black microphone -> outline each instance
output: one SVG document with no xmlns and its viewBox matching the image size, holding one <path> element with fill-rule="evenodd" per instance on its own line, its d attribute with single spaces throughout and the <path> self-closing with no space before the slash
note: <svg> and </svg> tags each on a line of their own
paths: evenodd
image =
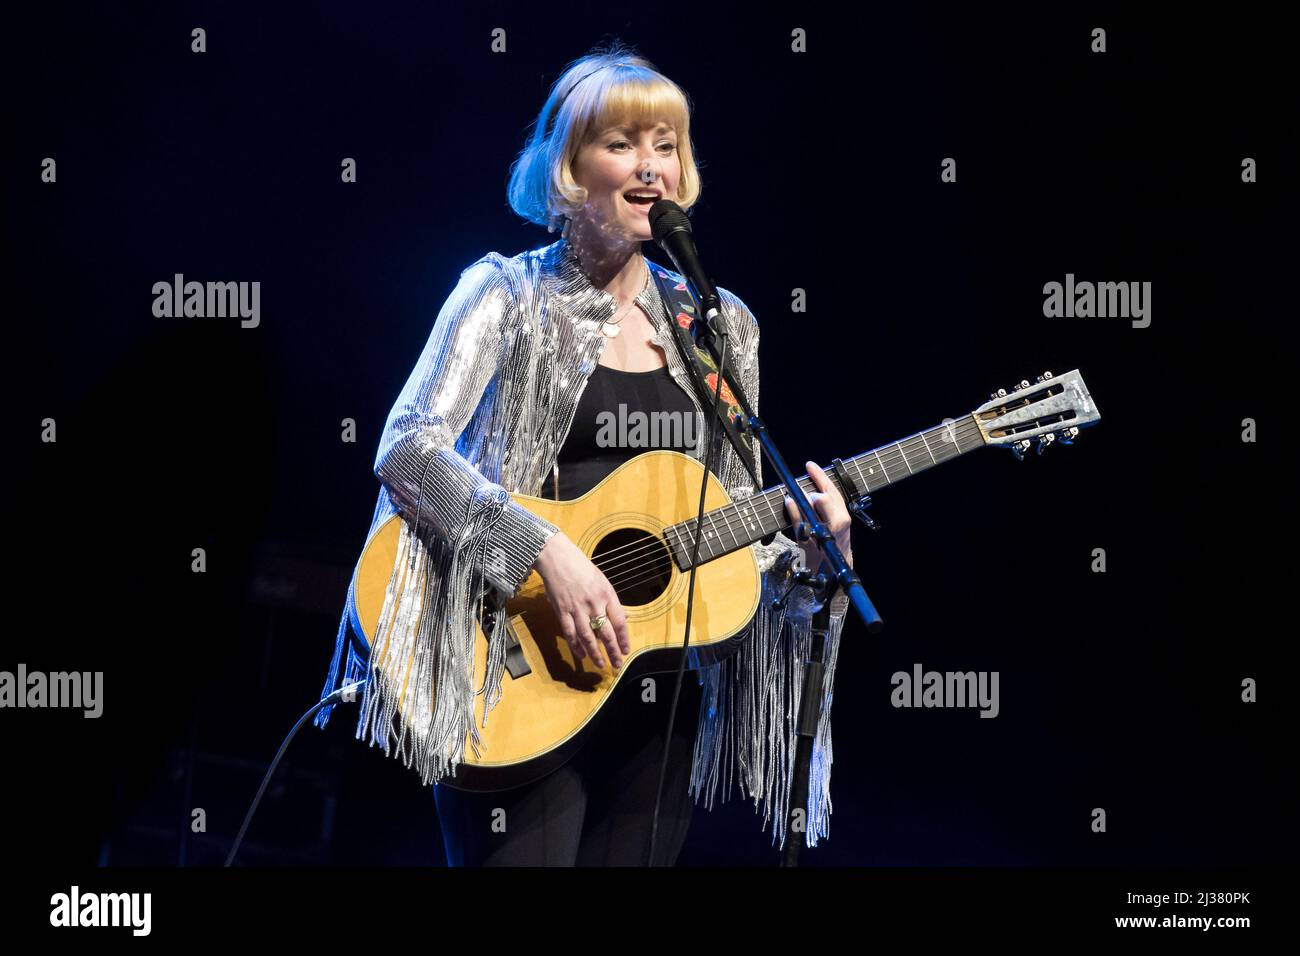
<svg viewBox="0 0 1300 956">
<path fill-rule="evenodd" d="M 721 300 L 701 265 L 693 238 L 690 220 L 680 206 L 668 199 L 661 199 L 652 204 L 648 214 L 653 239 L 670 257 L 677 272 L 684 276 L 702 310 L 695 322 L 702 323 L 709 332 L 716 334 L 726 334 L 720 319 L 721 313 Z"/>
</svg>

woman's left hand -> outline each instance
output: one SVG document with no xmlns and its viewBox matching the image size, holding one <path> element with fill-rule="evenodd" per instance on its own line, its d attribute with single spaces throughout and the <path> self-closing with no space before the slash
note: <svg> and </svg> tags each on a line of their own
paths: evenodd
<svg viewBox="0 0 1300 956">
<path fill-rule="evenodd" d="M 806 495 L 819 519 L 833 535 L 837 546 L 851 567 L 853 563 L 850 538 L 851 518 L 842 495 L 825 471 L 814 462 L 808 460 L 806 464 L 807 471 L 818 491 Z M 824 556 L 815 538 L 799 543 L 804 550 L 807 567 L 820 571 Z M 786 510 L 793 525 L 803 520 L 793 500 L 787 496 L 785 500 Z"/>
</svg>

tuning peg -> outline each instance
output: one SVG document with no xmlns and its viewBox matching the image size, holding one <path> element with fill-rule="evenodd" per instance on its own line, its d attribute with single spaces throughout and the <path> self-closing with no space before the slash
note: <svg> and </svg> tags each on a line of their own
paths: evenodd
<svg viewBox="0 0 1300 956">
<path fill-rule="evenodd" d="M 1076 425 L 1062 430 L 1058 433 L 1059 437 L 1059 441 L 1063 444 L 1072 444 L 1074 439 L 1079 433 L 1079 429 Z"/>
<path fill-rule="evenodd" d="M 1037 377 L 1036 382 L 1040 384 L 1049 379 L 1053 377 L 1052 373 L 1049 371 L 1045 371 L 1043 374 Z"/>
<path fill-rule="evenodd" d="M 1037 447 L 1037 454 L 1041 455 L 1049 445 L 1053 443 L 1056 439 L 1056 434 L 1049 432 L 1038 438 Z"/>
<path fill-rule="evenodd" d="M 990 394 L 990 400 L 996 400 L 1000 398 L 1006 397 L 1007 393 L 1005 388 L 1001 388 L 996 391 Z"/>
<path fill-rule="evenodd" d="M 1023 461 L 1025 453 L 1028 451 L 1032 443 L 1028 438 L 1014 443 L 1010 447 L 1013 454 L 1019 461 Z"/>
</svg>

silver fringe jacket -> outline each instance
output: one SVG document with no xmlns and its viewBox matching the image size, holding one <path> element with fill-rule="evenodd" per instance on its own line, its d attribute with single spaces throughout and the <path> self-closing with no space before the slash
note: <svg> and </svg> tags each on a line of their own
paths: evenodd
<svg viewBox="0 0 1300 956">
<path fill-rule="evenodd" d="M 595 287 L 581 270 L 569 241 L 562 240 L 509 258 L 491 252 L 464 270 L 437 317 L 426 345 L 387 419 L 373 470 L 382 484 L 368 537 L 396 512 L 403 516 L 398 553 L 373 647 L 388 645 L 388 661 L 403 661 L 423 722 L 412 726 L 396 712 L 397 690 L 372 669 L 347 634 L 355 612 L 354 576 L 322 697 L 366 677 L 356 737 L 398 752 L 426 785 L 452 774 L 463 759 L 467 734 L 477 754 L 478 730 L 473 719 L 475 693 L 485 693 L 488 710 L 500 699 L 505 650 L 504 627 L 491 634 L 484 685 L 473 688 L 473 650 L 480 593 L 499 606 L 518 591 L 555 527 L 512 501 L 510 491 L 543 497 L 585 385 L 607 342 L 599 327 L 618 309 L 614 295 Z M 782 610 L 772 608 L 803 556 L 796 542 L 779 533 L 769 545 L 752 544 L 763 578 L 763 597 L 738 652 L 698 671 L 702 694 L 689 791 L 711 810 L 720 781 L 725 802 L 736 779 L 784 845 L 803 663 L 809 651 L 814 600 L 807 586 L 797 586 Z M 806 843 L 811 846 L 829 831 L 832 685 L 847 601 L 842 594 L 833 601 L 820 715 L 813 756 Z M 729 369 L 755 404 L 759 403 L 758 325 L 743 300 L 719 287 L 732 342 Z M 674 380 L 700 411 L 656 284 L 650 276 L 636 300 L 651 318 Z M 716 474 L 735 500 L 755 493 L 752 479 L 730 443 L 723 440 Z M 682 289 L 680 275 L 645 261 Z M 323 708 L 314 722 L 324 728 L 331 708 Z M 435 708 L 429 708 L 435 676 L 439 674 Z"/>
</svg>

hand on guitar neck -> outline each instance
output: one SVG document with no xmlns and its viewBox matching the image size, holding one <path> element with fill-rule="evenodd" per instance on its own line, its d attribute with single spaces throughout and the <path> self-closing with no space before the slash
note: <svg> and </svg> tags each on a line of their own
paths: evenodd
<svg viewBox="0 0 1300 956">
<path fill-rule="evenodd" d="M 624 611 L 615 590 L 601 570 L 561 531 L 552 535 L 538 556 L 535 566 L 545 585 L 545 593 L 575 658 L 579 660 L 586 654 L 599 666 L 603 666 L 600 651 L 602 644 L 606 656 L 615 669 L 620 668 L 631 648 Z M 591 620 L 599 616 L 607 618 L 604 625 L 592 632 Z"/>
<path fill-rule="evenodd" d="M 853 564 L 850 538 L 851 518 L 842 495 L 825 471 L 814 462 L 805 462 L 808 474 L 819 491 L 805 493 L 821 521 L 833 535 L 837 546 L 850 566 Z M 824 558 L 816 539 L 810 539 L 798 542 L 804 551 L 806 567 L 821 571 Z M 797 530 L 802 518 L 793 500 L 787 496 L 784 500 L 787 513 L 793 526 L 790 534 L 797 541 Z"/>
</svg>

